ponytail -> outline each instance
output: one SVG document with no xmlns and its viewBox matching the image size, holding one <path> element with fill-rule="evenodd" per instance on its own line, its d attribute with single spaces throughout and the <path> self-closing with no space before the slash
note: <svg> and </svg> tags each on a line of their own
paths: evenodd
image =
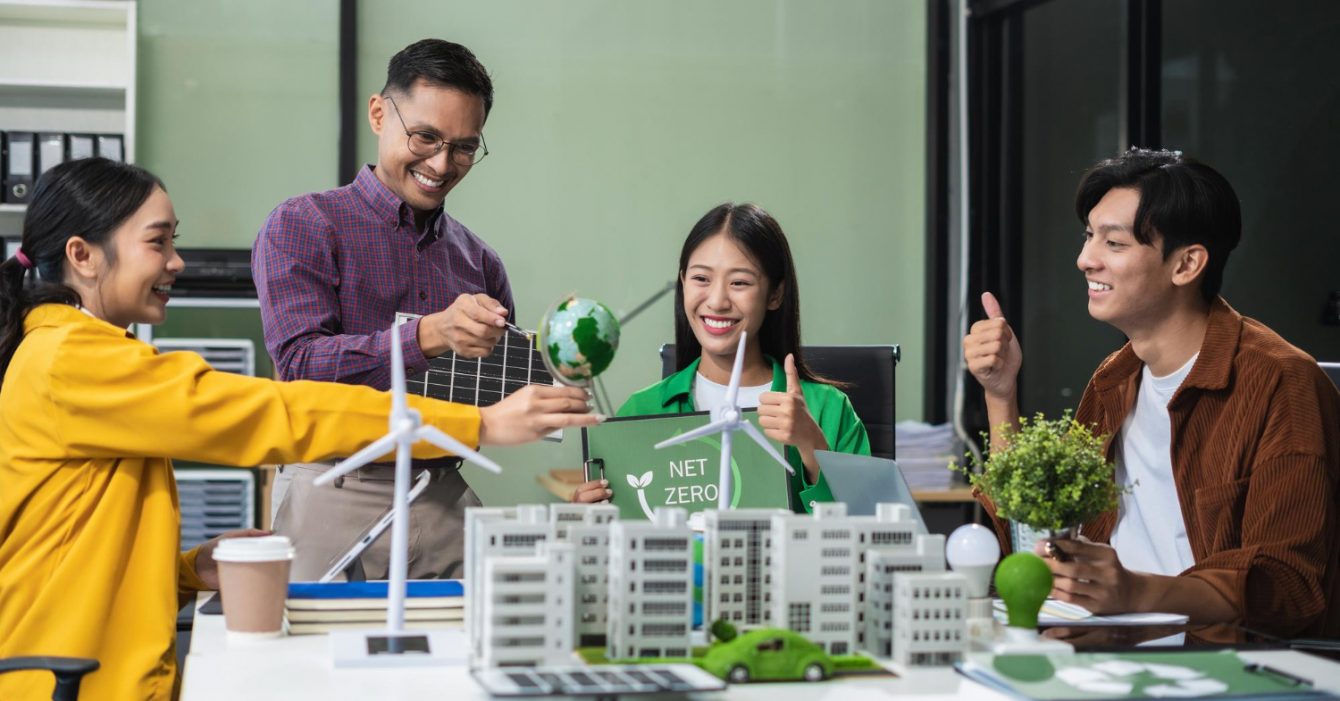
<svg viewBox="0 0 1340 701">
<path fill-rule="evenodd" d="M 34 307 L 51 303 L 79 305 L 79 294 L 64 283 L 66 242 L 76 235 L 93 245 L 104 246 L 120 225 L 142 206 L 155 189 L 164 187 L 158 178 L 142 168 L 102 158 L 87 158 L 60 164 L 43 174 L 34 188 L 24 221 L 20 250 L 23 260 L 16 256 L 0 263 L 0 384 L 24 335 L 24 319 Z"/>
</svg>

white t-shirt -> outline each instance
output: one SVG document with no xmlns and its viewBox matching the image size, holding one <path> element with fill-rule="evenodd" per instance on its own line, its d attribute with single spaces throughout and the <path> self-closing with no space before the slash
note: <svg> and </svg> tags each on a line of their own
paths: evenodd
<svg viewBox="0 0 1340 701">
<path fill-rule="evenodd" d="M 719 405 L 724 398 L 728 386 L 711 381 L 700 373 L 695 373 L 693 385 L 693 396 L 695 408 L 700 411 L 710 410 Z M 761 385 L 746 387 L 740 386 L 737 397 L 737 406 L 741 408 L 754 408 L 758 406 L 761 395 L 766 392 L 771 391 L 771 382 Z"/>
<path fill-rule="evenodd" d="M 1192 566 L 1195 561 L 1191 550 L 1172 472 L 1171 455 L 1171 424 L 1167 405 L 1195 364 L 1197 353 L 1178 371 L 1163 377 L 1154 377 L 1148 366 L 1144 366 L 1135 406 L 1123 423 L 1119 438 L 1116 465 L 1117 484 L 1130 486 L 1132 492 L 1121 496 L 1118 522 L 1110 540 L 1123 566 L 1128 570 L 1175 576 Z"/>
</svg>

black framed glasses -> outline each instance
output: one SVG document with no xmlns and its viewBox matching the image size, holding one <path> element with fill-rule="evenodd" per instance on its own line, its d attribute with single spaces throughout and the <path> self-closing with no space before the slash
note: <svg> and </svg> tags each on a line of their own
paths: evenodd
<svg viewBox="0 0 1340 701">
<path fill-rule="evenodd" d="M 478 163 L 489 153 L 482 134 L 477 144 L 473 140 L 458 143 L 440 138 L 436 133 L 425 131 L 410 131 L 400 114 L 398 106 L 392 97 L 384 96 L 393 106 L 407 138 L 408 149 L 415 155 L 421 157 L 432 157 L 444 148 L 448 148 L 448 157 L 459 166 L 468 167 Z"/>
</svg>

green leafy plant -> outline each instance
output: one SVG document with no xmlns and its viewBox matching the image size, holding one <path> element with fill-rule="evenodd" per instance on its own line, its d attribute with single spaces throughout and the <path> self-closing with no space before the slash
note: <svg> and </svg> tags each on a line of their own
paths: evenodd
<svg viewBox="0 0 1340 701">
<path fill-rule="evenodd" d="M 968 467 L 951 464 L 950 468 L 966 475 L 969 481 L 991 499 L 999 516 L 1039 529 L 1055 531 L 1075 526 L 1117 506 L 1117 499 L 1122 490 L 1116 485 L 1114 465 L 1107 460 L 1103 449 L 1106 436 L 1096 436 L 1067 412 L 1058 420 L 1047 420 L 1040 412 L 1033 418 L 1021 417 L 1019 430 L 1003 427 L 1007 447 L 991 451 L 983 465 L 973 458 Z"/>
<path fill-rule="evenodd" d="M 728 642 L 736 638 L 738 634 L 736 627 L 724 618 L 719 618 L 711 624 L 709 630 L 713 638 L 722 642 Z"/>
</svg>

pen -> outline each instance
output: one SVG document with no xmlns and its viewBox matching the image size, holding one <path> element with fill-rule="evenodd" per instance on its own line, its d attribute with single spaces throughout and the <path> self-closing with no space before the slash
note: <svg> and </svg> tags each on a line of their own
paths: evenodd
<svg viewBox="0 0 1340 701">
<path fill-rule="evenodd" d="M 1307 679 L 1261 663 L 1249 663 L 1244 666 L 1244 670 L 1251 673 L 1276 676 L 1289 682 L 1294 686 L 1313 686 L 1313 682 Z"/>
</svg>

